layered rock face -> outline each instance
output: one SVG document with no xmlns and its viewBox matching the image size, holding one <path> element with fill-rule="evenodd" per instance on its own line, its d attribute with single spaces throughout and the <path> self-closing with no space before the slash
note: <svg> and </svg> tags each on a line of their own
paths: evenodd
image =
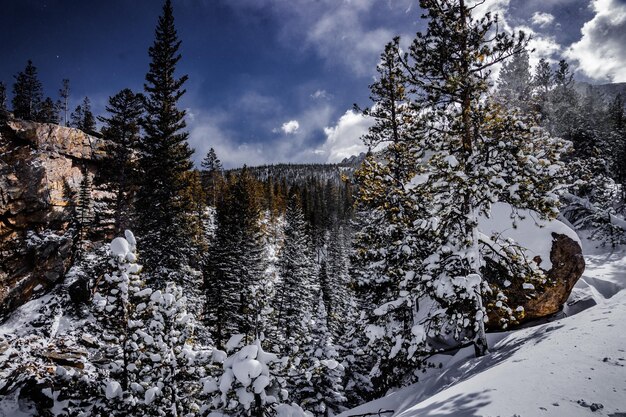
<svg viewBox="0 0 626 417">
<path fill-rule="evenodd" d="M 73 242 L 68 230 L 71 218 L 69 194 L 77 192 L 84 172 L 93 178 L 106 156 L 107 141 L 88 135 L 77 129 L 54 125 L 16 120 L 10 120 L 0 125 L 0 317 L 30 298 L 33 292 L 43 290 L 58 281 L 70 266 Z"/>
</svg>

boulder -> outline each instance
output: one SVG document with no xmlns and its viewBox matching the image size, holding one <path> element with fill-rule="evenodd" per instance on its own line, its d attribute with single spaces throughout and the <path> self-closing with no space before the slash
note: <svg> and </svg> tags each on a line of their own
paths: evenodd
<svg viewBox="0 0 626 417">
<path fill-rule="evenodd" d="M 508 272 L 493 260 L 486 258 L 486 267 L 483 271 L 485 279 L 503 289 L 505 280 L 510 282 L 506 286 L 509 306 L 514 309 L 523 307 L 524 311 L 518 325 L 528 321 L 548 317 L 560 311 L 567 300 L 574 286 L 584 271 L 585 265 L 580 240 L 573 230 L 559 220 L 542 220 L 538 213 L 524 209 L 514 209 L 508 204 L 500 202 L 493 204 L 490 217 L 479 217 L 479 228 L 485 239 L 502 239 L 516 244 L 523 248 L 523 256 L 544 271 L 549 281 L 555 283 L 545 287 L 544 291 L 535 292 L 524 289 L 521 280 L 507 276 Z M 500 330 L 500 318 L 497 309 L 488 307 L 489 319 L 487 326 L 490 330 Z"/>
<path fill-rule="evenodd" d="M 525 305 L 525 320 L 536 319 L 552 315 L 560 311 L 562 307 L 567 300 L 574 286 L 585 270 L 585 262 L 583 256 L 582 249 L 578 242 L 565 235 L 561 234 L 552 233 L 553 241 L 550 255 L 552 267 L 547 273 L 548 278 L 556 283 L 537 297 L 529 300 Z"/>
</svg>

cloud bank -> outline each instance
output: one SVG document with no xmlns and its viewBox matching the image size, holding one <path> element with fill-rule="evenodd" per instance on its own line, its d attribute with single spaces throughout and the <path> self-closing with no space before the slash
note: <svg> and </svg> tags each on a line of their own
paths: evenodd
<svg viewBox="0 0 626 417">
<path fill-rule="evenodd" d="M 579 63 L 579 68 L 586 75 L 592 78 L 616 82 L 626 82 L 626 2 L 622 0 L 592 0 L 591 5 L 595 13 L 594 17 L 589 21 L 585 23 L 581 30 L 582 38 L 567 49 L 565 56 L 570 59 L 575 60 Z"/>
</svg>

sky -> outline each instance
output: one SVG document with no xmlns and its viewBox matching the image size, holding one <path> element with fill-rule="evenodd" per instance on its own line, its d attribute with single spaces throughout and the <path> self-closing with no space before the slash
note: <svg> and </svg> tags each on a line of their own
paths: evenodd
<svg viewBox="0 0 626 417">
<path fill-rule="evenodd" d="M 212 146 L 226 167 L 285 162 L 335 162 L 365 150 L 359 139 L 372 122 L 353 111 L 353 103 L 365 108 L 370 105 L 368 85 L 372 83 L 377 62 L 385 44 L 398 34 L 406 46 L 423 25 L 417 0 L 173 0 L 176 25 L 182 44 L 178 73 L 190 75 L 180 106 L 187 110 L 187 123 L 196 164 Z M 46 95 L 57 98 L 62 78 L 69 78 L 71 86 L 71 104 L 77 105 L 84 95 L 91 99 L 95 113 L 102 114 L 108 97 L 127 87 L 141 92 L 149 61 L 147 51 L 153 40 L 155 24 L 163 6 L 160 0 L 0 0 L 0 80 L 10 86 L 15 76 L 31 58 L 38 70 Z M 524 30 L 533 36 L 532 63 L 545 56 L 553 63 L 564 57 L 571 63 L 579 79 L 597 83 L 626 82 L 626 18 L 626 0 L 486 0 L 480 9 L 498 13 L 506 30 Z"/>
</svg>

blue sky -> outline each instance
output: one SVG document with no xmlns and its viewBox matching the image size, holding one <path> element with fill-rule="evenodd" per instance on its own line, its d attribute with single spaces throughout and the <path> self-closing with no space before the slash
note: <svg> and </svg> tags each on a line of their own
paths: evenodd
<svg viewBox="0 0 626 417">
<path fill-rule="evenodd" d="M 421 26 L 419 8 L 416 0 L 173 0 L 177 27 L 183 44 L 180 72 L 188 74 L 187 93 L 180 104 L 188 110 L 189 131 L 198 162 L 212 145 L 227 166 L 283 162 L 333 162 L 361 150 L 358 139 L 370 122 L 351 112 L 352 103 L 368 106 L 368 92 L 380 51 L 393 36 L 400 35 L 408 41 Z M 10 85 L 15 75 L 31 58 L 37 66 L 47 94 L 56 97 L 62 78 L 70 78 L 74 104 L 86 95 L 91 98 L 96 112 L 101 112 L 108 97 L 126 86 L 141 91 L 148 64 L 147 48 L 152 44 L 154 27 L 162 5 L 161 0 L 0 0 L 0 80 Z M 580 79 L 626 81 L 626 53 L 621 50 L 626 41 L 626 0 L 488 0 L 480 7 L 502 14 L 504 26 L 509 29 L 524 29 L 534 34 L 535 59 L 544 56 L 555 60 L 566 56 L 577 69 Z"/>
</svg>

